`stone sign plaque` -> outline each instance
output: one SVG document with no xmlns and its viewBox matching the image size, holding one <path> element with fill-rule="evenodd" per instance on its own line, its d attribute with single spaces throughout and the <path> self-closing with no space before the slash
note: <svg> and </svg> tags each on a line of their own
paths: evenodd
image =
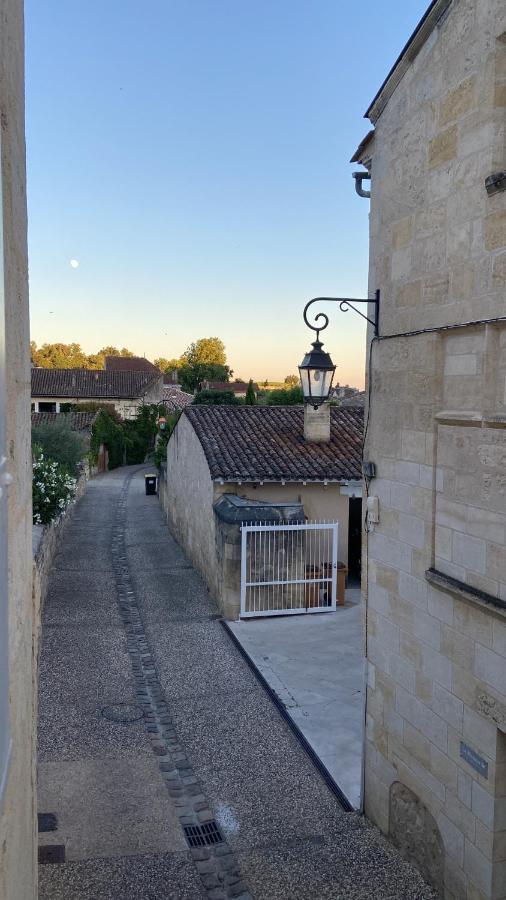
<svg viewBox="0 0 506 900">
<path fill-rule="evenodd" d="M 460 742 L 460 756 L 481 775 L 488 780 L 488 762 L 469 746 L 465 742 Z"/>
</svg>

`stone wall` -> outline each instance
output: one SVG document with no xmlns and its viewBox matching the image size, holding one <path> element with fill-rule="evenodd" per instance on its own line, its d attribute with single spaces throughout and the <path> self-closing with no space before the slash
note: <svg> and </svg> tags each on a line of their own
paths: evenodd
<svg viewBox="0 0 506 900">
<path fill-rule="evenodd" d="M 52 563 L 59 544 L 68 525 L 72 518 L 79 500 L 85 491 L 89 475 L 84 473 L 78 480 L 75 499 L 67 508 L 63 516 L 47 525 L 34 525 L 32 532 L 33 568 L 33 595 L 42 613 L 46 596 L 49 577 Z"/>
<path fill-rule="evenodd" d="M 213 485 L 203 449 L 189 420 L 183 415 L 179 420 L 167 446 L 167 465 L 165 483 L 161 484 L 160 498 L 171 529 L 177 539 L 194 565 L 203 576 L 215 598 L 219 596 L 220 577 L 217 563 L 213 506 L 215 499 L 226 490 Z"/>
<path fill-rule="evenodd" d="M 10 722 L 12 749 L 3 807 L 0 811 L 0 897 L 4 900 L 29 900 L 36 897 L 37 872 L 36 865 L 37 834 L 36 829 L 36 668 L 38 621 L 37 603 L 32 600 L 30 406 L 30 367 L 24 119 L 24 49 L 22 0 L 0 0 L 0 111 L 2 138 L 2 185 L 3 199 L 5 304 L 7 468 L 14 480 L 8 490 L 8 554 Z"/>
<path fill-rule="evenodd" d="M 371 142 L 370 291 L 382 289 L 381 339 L 373 344 L 371 356 L 371 403 L 366 455 L 378 468 L 368 491 L 380 499 L 380 520 L 368 536 L 368 557 L 363 581 L 367 602 L 368 699 L 365 774 L 365 813 L 393 837 L 418 829 L 418 836 L 404 848 L 449 899 L 506 898 L 506 322 L 470 325 L 464 323 L 506 315 L 506 192 L 488 196 L 484 178 L 506 167 L 506 5 L 500 0 L 455 0 L 437 23 L 380 114 L 374 114 L 375 134 Z M 418 332 L 448 325 L 464 325 L 459 329 Z"/>
</svg>

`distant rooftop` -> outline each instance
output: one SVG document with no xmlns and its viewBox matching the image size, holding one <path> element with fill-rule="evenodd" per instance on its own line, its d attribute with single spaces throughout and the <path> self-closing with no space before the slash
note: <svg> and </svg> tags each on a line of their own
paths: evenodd
<svg viewBox="0 0 506 900">
<path fill-rule="evenodd" d="M 159 372 L 156 366 L 144 357 L 137 357 L 105 356 L 105 370 L 110 372 L 114 371 L 133 372 Z"/>
<path fill-rule="evenodd" d="M 304 438 L 304 406 L 246 406 L 190 405 L 183 412 L 193 427 L 203 448 L 209 466 L 212 479 L 227 482 L 253 481 L 276 482 L 282 481 L 293 482 L 339 482 L 362 479 L 363 409 L 331 407 L 331 442 L 322 444 L 308 443 Z"/>
<path fill-rule="evenodd" d="M 36 398 L 103 399 L 135 399 L 142 396 L 161 377 L 161 373 L 156 369 L 149 372 L 115 371 L 75 369 L 54 369 L 33 367 L 31 371 L 31 395 Z"/>
<path fill-rule="evenodd" d="M 69 419 L 72 430 L 78 432 L 89 432 L 91 429 L 98 414 L 98 411 L 88 412 L 71 412 L 67 413 L 45 412 L 31 412 L 31 423 L 33 428 L 42 425 L 53 424 L 60 419 L 65 417 Z"/>
<path fill-rule="evenodd" d="M 177 387 L 168 385 L 164 385 L 162 392 L 161 403 L 164 404 L 169 412 L 176 412 L 183 409 L 193 402 L 193 395 L 183 391 Z"/>
</svg>

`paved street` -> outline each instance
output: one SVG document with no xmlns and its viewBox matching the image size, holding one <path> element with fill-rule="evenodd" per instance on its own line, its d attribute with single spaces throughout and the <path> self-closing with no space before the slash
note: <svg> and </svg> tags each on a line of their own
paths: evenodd
<svg viewBox="0 0 506 900">
<path fill-rule="evenodd" d="M 40 835 L 40 843 L 66 845 L 66 863 L 40 865 L 40 900 L 187 900 L 237 898 L 241 900 L 373 900 L 428 900 L 435 897 L 416 872 L 356 813 L 345 813 L 217 620 L 215 608 L 207 590 L 168 531 L 156 497 L 145 497 L 142 468 L 124 468 L 92 480 L 76 511 L 56 560 L 43 618 L 39 710 L 39 812 L 56 814 L 59 829 Z M 211 830 L 216 821 L 223 841 L 190 850 L 183 828 Z"/>
</svg>

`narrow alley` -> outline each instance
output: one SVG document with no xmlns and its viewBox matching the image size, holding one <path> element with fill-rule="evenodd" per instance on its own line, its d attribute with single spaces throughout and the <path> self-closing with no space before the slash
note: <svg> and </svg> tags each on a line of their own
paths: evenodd
<svg viewBox="0 0 506 900">
<path fill-rule="evenodd" d="M 435 896 L 418 875 L 363 817 L 343 810 L 222 627 L 209 593 L 168 531 L 156 496 L 144 495 L 144 468 L 120 468 L 90 481 L 57 555 L 43 615 L 39 700 L 39 813 L 55 815 L 57 830 L 41 831 L 38 841 L 48 861 L 39 866 L 40 900 L 159 900 L 219 900 L 231 897 L 247 900 L 353 900 L 357 898 L 427 900 Z"/>
</svg>

